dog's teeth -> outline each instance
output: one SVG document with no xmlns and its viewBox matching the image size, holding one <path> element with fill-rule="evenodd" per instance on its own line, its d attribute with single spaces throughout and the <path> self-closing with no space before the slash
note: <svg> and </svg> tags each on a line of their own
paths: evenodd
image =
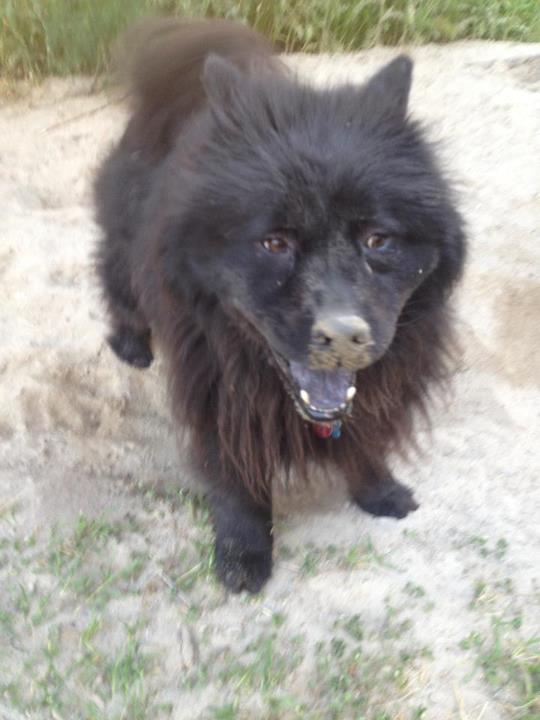
<svg viewBox="0 0 540 720">
<path fill-rule="evenodd" d="M 300 397 L 307 406 L 310 402 L 310 398 L 309 394 L 306 390 L 302 389 L 300 391 Z"/>
<path fill-rule="evenodd" d="M 348 401 L 351 401 L 354 397 L 357 391 L 355 386 L 350 386 L 347 391 L 346 396 Z"/>
</svg>

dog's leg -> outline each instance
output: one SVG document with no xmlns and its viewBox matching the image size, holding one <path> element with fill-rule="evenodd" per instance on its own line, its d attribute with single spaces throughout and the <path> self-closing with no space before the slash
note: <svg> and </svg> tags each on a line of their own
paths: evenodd
<svg viewBox="0 0 540 720">
<path fill-rule="evenodd" d="M 352 500 L 363 510 L 375 516 L 386 516 L 400 519 L 405 517 L 411 512 L 415 511 L 419 506 L 415 499 L 412 491 L 405 485 L 395 480 L 384 463 L 374 463 L 363 460 L 355 470 L 349 469 L 345 471 L 346 478 Z"/>
<path fill-rule="evenodd" d="M 246 492 L 231 487 L 216 489 L 210 495 L 215 531 L 215 559 L 217 575 L 226 587 L 235 593 L 244 590 L 257 594 L 272 573 L 272 514 L 270 508 L 256 505 Z"/>
<path fill-rule="evenodd" d="M 151 346 L 151 333 L 147 323 L 138 307 L 137 300 L 132 290 L 128 259 L 128 249 L 126 243 L 107 238 L 104 242 L 98 265 L 106 302 L 107 302 L 112 329 L 107 338 L 107 342 L 116 355 L 123 361 L 135 367 L 146 368 L 151 364 L 153 357 Z"/>
<path fill-rule="evenodd" d="M 107 342 L 119 359 L 131 365 L 142 369 L 149 367 L 153 360 L 153 356 L 150 341 L 150 329 L 138 331 L 131 325 L 123 323 L 114 323 L 112 331 L 107 338 Z"/>
<path fill-rule="evenodd" d="M 216 573 L 223 584 L 233 592 L 248 591 L 256 594 L 272 574 L 272 516 L 271 499 L 266 503 L 257 503 L 246 490 L 232 478 L 223 479 L 221 466 L 217 458 L 217 451 L 211 453 L 212 460 L 204 464 L 205 475 L 211 483 L 208 494 L 215 532 L 215 559 Z"/>
</svg>

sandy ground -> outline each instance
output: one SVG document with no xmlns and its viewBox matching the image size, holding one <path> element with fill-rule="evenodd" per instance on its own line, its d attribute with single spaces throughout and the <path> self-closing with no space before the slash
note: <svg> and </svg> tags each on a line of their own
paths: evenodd
<svg viewBox="0 0 540 720">
<path fill-rule="evenodd" d="M 518 653 L 539 631 L 540 494 L 538 490 L 540 381 L 540 45 L 469 43 L 413 50 L 417 62 L 411 105 L 414 116 L 425 118 L 451 172 L 458 180 L 471 243 L 468 271 L 456 299 L 464 357 L 451 403 L 434 411 L 434 436 L 424 438 L 425 458 L 397 468 L 400 477 L 414 487 L 422 508 L 403 522 L 369 517 L 348 506 L 339 490 L 331 503 L 322 494 L 309 510 L 300 501 L 278 526 L 275 575 L 260 598 L 229 597 L 204 574 L 195 586 L 179 591 L 190 568 L 174 582 L 176 567 L 195 544 L 207 559 L 208 529 L 188 504 L 171 500 L 175 487 L 189 480 L 172 433 L 159 363 L 144 374 L 119 363 L 104 344 L 104 317 L 89 262 L 98 231 L 93 222 L 89 188 L 94 169 L 121 130 L 125 111 L 114 96 L 90 93 L 88 80 L 50 81 L 21 100 L 3 100 L 0 119 L 0 717 L 140 717 L 122 705 L 131 700 L 103 675 L 91 681 L 71 674 L 74 686 L 57 705 L 38 701 L 41 647 L 50 647 L 52 628 L 59 632 L 57 661 L 66 678 L 81 654 L 92 602 L 101 587 L 71 603 L 49 563 L 50 529 L 59 523 L 68 534 L 81 516 L 133 522 L 82 559 L 87 572 L 106 558 L 117 569 L 142 547 L 145 568 L 97 610 L 102 614 L 95 644 L 102 662 L 123 628 L 142 620 L 137 641 L 154 668 L 134 680 L 146 689 L 144 717 L 474 718 L 539 717 L 538 683 L 523 690 L 524 655 Z M 322 643 L 329 642 L 327 675 L 341 664 L 345 652 L 331 641 L 350 618 L 361 619 L 365 657 L 356 672 L 342 671 L 364 704 L 360 711 L 316 669 Z M 300 70 L 317 81 L 361 80 L 393 52 L 378 49 L 352 57 L 299 58 Z M 235 658 L 251 668 L 254 642 L 270 637 L 274 654 L 288 656 L 298 641 L 300 656 L 283 675 L 275 667 L 266 685 L 256 664 L 249 682 L 230 671 Z M 48 611 L 38 620 L 25 618 L 21 597 L 38 604 L 46 594 Z M 296 699 L 278 707 L 269 701 L 268 687 Z M 25 699 L 16 698 L 12 687 L 23 677 Z M 98 708 L 95 715 L 81 709 L 83 699 Z M 56 687 L 53 673 L 41 683 Z M 199 671 L 197 682 L 185 682 Z"/>
</svg>

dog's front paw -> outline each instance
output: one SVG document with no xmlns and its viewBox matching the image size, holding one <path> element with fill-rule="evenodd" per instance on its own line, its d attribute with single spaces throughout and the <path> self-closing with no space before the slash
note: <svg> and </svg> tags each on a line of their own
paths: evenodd
<svg viewBox="0 0 540 720">
<path fill-rule="evenodd" d="M 150 344 L 150 333 L 137 334 L 128 328 L 121 328 L 107 338 L 107 342 L 118 358 L 134 367 L 143 369 L 149 367 L 153 360 L 153 356 Z"/>
<path fill-rule="evenodd" d="M 258 593 L 271 575 L 272 567 L 272 551 L 271 547 L 261 550 L 254 550 L 247 547 L 237 540 L 232 538 L 218 539 L 215 546 L 215 554 L 216 574 L 226 588 L 235 593 L 245 590 L 253 594 Z"/>
<path fill-rule="evenodd" d="M 382 486 L 380 492 L 372 493 L 368 496 L 361 498 L 355 498 L 358 505 L 364 510 L 375 516 L 382 516 L 393 517 L 399 519 L 406 517 L 409 513 L 415 511 L 419 506 L 415 499 L 412 491 L 406 486 L 393 480 L 392 482 Z"/>
</svg>

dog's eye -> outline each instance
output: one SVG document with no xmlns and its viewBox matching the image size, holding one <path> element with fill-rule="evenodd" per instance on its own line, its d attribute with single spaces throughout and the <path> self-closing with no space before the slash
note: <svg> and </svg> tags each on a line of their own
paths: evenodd
<svg viewBox="0 0 540 720">
<path fill-rule="evenodd" d="M 287 252 L 290 248 L 290 245 L 286 237 L 280 234 L 276 233 L 271 234 L 266 236 L 262 242 L 263 247 L 269 252 L 275 254 L 279 254 Z"/>
<path fill-rule="evenodd" d="M 363 242 L 364 245 L 367 249 L 375 251 L 381 251 L 389 249 L 392 243 L 392 238 L 388 236 L 381 233 L 372 233 L 368 236 L 367 236 Z"/>
</svg>

